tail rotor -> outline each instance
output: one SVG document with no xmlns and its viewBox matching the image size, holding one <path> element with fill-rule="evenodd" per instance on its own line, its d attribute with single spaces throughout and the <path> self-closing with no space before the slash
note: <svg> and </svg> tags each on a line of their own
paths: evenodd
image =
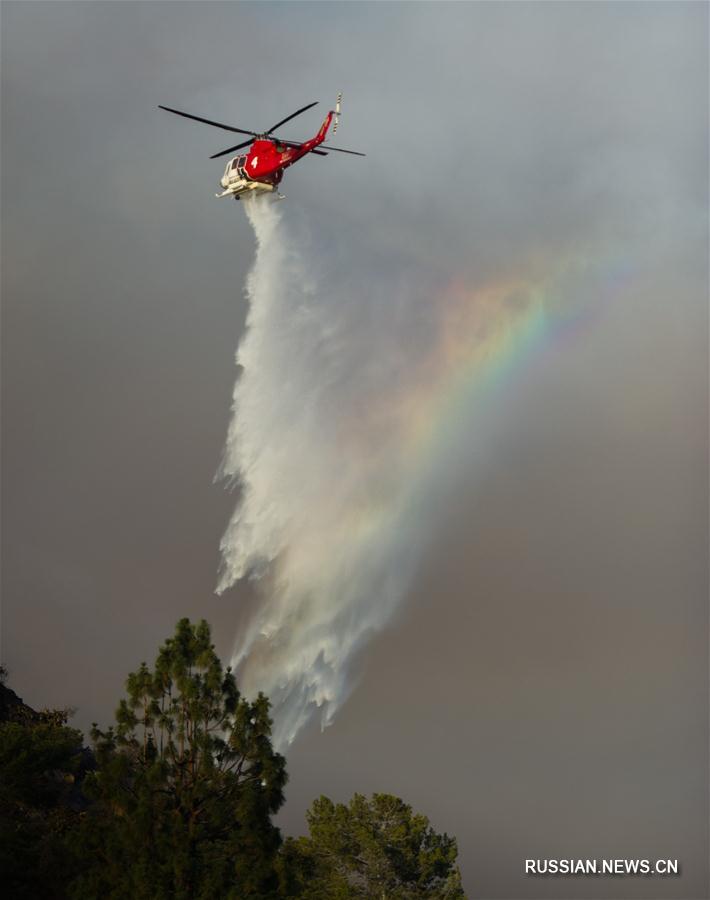
<svg viewBox="0 0 710 900">
<path fill-rule="evenodd" d="M 334 125 L 332 133 L 334 135 L 337 130 L 339 122 L 339 117 L 341 109 L 341 105 L 342 93 L 338 93 L 334 112 L 335 116 L 334 121 Z"/>
</svg>

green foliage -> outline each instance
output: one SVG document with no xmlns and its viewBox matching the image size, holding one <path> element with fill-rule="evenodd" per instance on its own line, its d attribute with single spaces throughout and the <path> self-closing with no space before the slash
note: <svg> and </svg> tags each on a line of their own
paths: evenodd
<svg viewBox="0 0 710 900">
<path fill-rule="evenodd" d="M 86 792 L 95 801 L 85 818 L 80 849 L 87 862 L 72 894 L 76 897 L 190 900 L 201 898 L 265 898 L 274 896 L 277 884 L 274 862 L 281 838 L 270 817 L 281 807 L 286 776 L 284 759 L 272 750 L 268 700 L 261 694 L 252 704 L 240 696 L 232 672 L 224 671 L 212 645 L 209 626 L 204 620 L 195 626 L 185 618 L 177 624 L 176 634 L 161 647 L 153 670 L 144 664 L 126 680 L 127 697 L 119 703 L 115 726 L 104 732 L 94 727 L 92 734 L 99 770 L 87 780 Z"/>
<path fill-rule="evenodd" d="M 435 833 L 425 816 L 416 814 L 401 800 L 388 794 L 374 794 L 370 800 L 356 793 L 349 805 L 335 804 L 324 796 L 316 800 L 307 814 L 310 837 L 286 841 L 282 852 L 281 877 L 283 895 L 301 900 L 340 900 L 346 898 L 366 898 L 370 900 L 413 900 L 418 897 L 433 900 L 462 900 L 464 895 L 456 862 L 457 850 L 455 838 Z"/>
<path fill-rule="evenodd" d="M 454 838 L 434 832 L 425 816 L 417 814 L 401 800 L 388 794 L 355 795 L 347 806 L 320 797 L 307 813 L 310 836 L 284 842 L 271 820 L 284 801 L 285 760 L 272 749 L 268 700 L 262 694 L 252 703 L 241 697 L 231 671 L 223 669 L 212 644 L 209 625 L 183 619 L 159 651 L 153 669 L 144 664 L 128 677 L 114 726 L 105 731 L 93 727 L 94 755 L 82 746 L 82 734 L 67 727 L 68 711 L 35 712 L 0 681 L 0 866 L 3 894 L 21 900 L 87 900 L 99 897 L 113 900 L 367 900 L 464 900 Z"/>
<path fill-rule="evenodd" d="M 66 727 L 67 714 L 64 710 L 35 713 L 20 704 L 13 719 L 0 723 L 0 870 L 3 874 L 3 891 L 14 898 L 45 898 L 49 900 L 64 897 L 63 886 L 71 875 L 73 861 L 66 849 L 66 837 L 78 824 L 78 813 L 72 809 L 71 796 L 82 750 L 82 737 L 79 731 Z"/>
</svg>

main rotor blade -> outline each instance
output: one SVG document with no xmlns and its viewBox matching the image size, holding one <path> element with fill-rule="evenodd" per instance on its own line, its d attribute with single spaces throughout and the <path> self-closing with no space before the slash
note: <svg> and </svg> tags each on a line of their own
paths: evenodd
<svg viewBox="0 0 710 900">
<path fill-rule="evenodd" d="M 210 155 L 210 159 L 214 159 L 232 152 L 243 148 L 253 143 L 251 139 L 244 142 L 229 148 L 211 156 Z"/>
<path fill-rule="evenodd" d="M 316 151 L 315 149 L 309 151 L 314 153 L 318 152 L 322 153 L 326 151 L 331 151 L 342 152 L 354 155 L 366 156 L 366 154 L 355 151 L 351 151 L 333 147 L 325 143 L 320 146 L 324 149 L 320 151 Z M 297 142 L 278 139 L 281 144 L 294 147 L 302 147 L 304 142 Z"/>
<path fill-rule="evenodd" d="M 266 133 L 270 134 L 282 125 L 304 112 L 316 105 L 317 105 L 318 101 L 315 101 L 305 106 L 282 120 L 278 122 L 269 129 Z"/>
<path fill-rule="evenodd" d="M 278 143 L 282 145 L 298 149 L 303 146 L 303 142 L 297 142 L 285 140 L 278 138 L 272 138 Z M 326 151 L 318 150 L 314 148 L 308 152 L 319 154 L 317 155 L 327 155 Z"/>
<path fill-rule="evenodd" d="M 333 147 L 327 144 L 323 144 L 324 148 L 328 151 L 332 151 L 341 152 L 353 155 L 366 156 L 366 154 L 360 152 L 347 150 Z"/>
<path fill-rule="evenodd" d="M 180 111 L 159 105 L 159 108 L 184 117 L 206 124 L 223 129 L 228 131 L 256 136 L 256 132 L 245 130 L 196 116 Z"/>
</svg>

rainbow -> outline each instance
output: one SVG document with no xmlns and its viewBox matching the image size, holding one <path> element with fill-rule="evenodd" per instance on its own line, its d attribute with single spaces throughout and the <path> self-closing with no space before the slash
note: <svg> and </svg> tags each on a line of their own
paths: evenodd
<svg viewBox="0 0 710 900">
<path fill-rule="evenodd" d="M 400 483 L 425 481 L 429 470 L 441 465 L 441 448 L 460 446 L 460 434 L 477 410 L 502 399 L 502 393 L 541 354 L 583 338 L 630 280 L 629 268 L 620 262 L 592 263 L 583 257 L 574 257 L 541 277 L 509 277 L 471 288 L 460 279 L 453 279 L 435 298 L 432 320 L 435 331 L 428 351 L 414 370 L 408 369 L 406 383 L 390 388 L 371 401 L 366 412 L 349 431 L 346 443 L 380 445 L 399 459 Z M 371 496 L 346 512 L 353 532 L 361 538 L 387 527 L 387 520 L 396 514 L 386 494 L 374 501 Z M 585 302 L 574 299 L 581 283 L 585 285 Z"/>
</svg>

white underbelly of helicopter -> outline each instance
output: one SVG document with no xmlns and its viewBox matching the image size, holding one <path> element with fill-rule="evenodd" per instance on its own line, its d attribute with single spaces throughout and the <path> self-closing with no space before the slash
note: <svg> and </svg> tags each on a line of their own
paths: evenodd
<svg viewBox="0 0 710 900">
<path fill-rule="evenodd" d="M 272 184 L 249 180 L 237 177 L 231 177 L 229 178 L 222 178 L 220 183 L 224 189 L 223 193 L 216 194 L 217 197 L 232 196 L 238 196 L 245 193 L 252 192 L 272 193 L 276 187 Z"/>
</svg>

